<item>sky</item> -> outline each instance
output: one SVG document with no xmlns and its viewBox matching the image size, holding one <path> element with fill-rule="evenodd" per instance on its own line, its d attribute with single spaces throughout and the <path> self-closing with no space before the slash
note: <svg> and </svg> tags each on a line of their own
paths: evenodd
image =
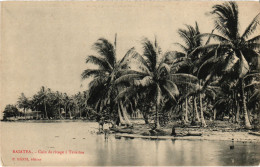
<svg viewBox="0 0 260 167">
<path fill-rule="evenodd" d="M 177 33 L 178 28 L 184 28 L 184 24 L 189 24 L 194 25 L 196 20 L 202 33 L 210 32 L 213 28 L 213 18 L 209 13 L 214 4 L 224 2 L 205 2 L 177 1 L 173 2 L 5 2 L 1 3 L 1 31 L 0 82 L 1 86 L 0 105 L 1 112 L 7 104 L 15 104 L 22 91 L 29 98 L 38 91 L 42 85 L 50 88 L 54 91 L 66 92 L 71 95 L 80 91 L 86 90 L 89 80 L 81 81 L 81 73 L 85 69 L 94 67 L 84 62 L 88 55 L 96 54 L 92 47 L 93 43 L 102 36 L 112 42 L 117 32 L 117 58 L 120 59 L 130 48 L 135 47 L 140 51 L 140 43 L 143 38 L 146 37 L 152 40 L 156 37 L 163 51 L 174 50 L 179 49 L 173 44 L 176 42 L 182 42 Z M 241 33 L 247 26 L 257 14 L 260 10 L 259 2 L 238 2 L 240 14 L 239 13 Z"/>
</svg>

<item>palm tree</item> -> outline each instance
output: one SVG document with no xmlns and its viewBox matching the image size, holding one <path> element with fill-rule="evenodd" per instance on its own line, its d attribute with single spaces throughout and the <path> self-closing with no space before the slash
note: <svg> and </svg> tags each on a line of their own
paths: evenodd
<svg viewBox="0 0 260 167">
<path fill-rule="evenodd" d="M 180 95 L 176 83 L 184 82 L 184 78 L 195 79 L 187 74 L 171 74 L 170 66 L 165 63 L 165 55 L 170 54 L 170 53 L 163 54 L 158 44 L 156 38 L 153 44 L 149 39 L 145 38 L 142 43 L 143 47 L 143 54 L 141 55 L 134 51 L 134 54 L 132 54 L 132 58 L 136 59 L 139 63 L 137 68 L 140 70 L 129 70 L 115 81 L 118 83 L 123 82 L 127 82 L 131 84 L 131 86 L 125 89 L 123 93 L 120 94 L 126 94 L 136 89 L 134 88 L 136 87 L 140 88 L 136 90 L 149 93 L 149 97 L 151 98 L 151 101 L 155 103 L 156 112 L 155 123 L 155 128 L 160 128 L 159 119 L 159 113 L 162 101 L 163 101 L 163 97 L 167 97 L 176 103 L 176 96 Z"/>
<path fill-rule="evenodd" d="M 56 100 L 56 104 L 57 102 L 56 106 L 57 104 L 59 119 L 63 118 L 62 117 L 61 112 L 62 98 L 62 93 L 61 93 L 58 91 L 57 90 L 55 96 Z"/>
<path fill-rule="evenodd" d="M 115 105 L 113 101 L 118 91 L 116 86 L 114 82 L 115 80 L 123 70 L 123 69 L 127 67 L 128 61 L 128 57 L 132 50 L 131 48 L 120 61 L 117 61 L 116 56 L 116 36 L 114 44 L 113 44 L 106 39 L 102 38 L 98 39 L 98 40 L 93 46 L 97 52 L 99 56 L 93 55 L 87 56 L 86 63 L 91 63 L 96 65 L 99 67 L 96 69 L 87 69 L 81 74 L 82 79 L 86 79 L 93 76 L 93 80 L 89 84 L 89 96 L 88 103 L 94 105 L 97 110 L 101 111 L 106 108 L 110 108 L 110 112 L 112 112 Z"/>
<path fill-rule="evenodd" d="M 257 64 L 254 60 L 259 56 L 256 51 L 260 46 L 259 42 L 260 40 L 260 35 L 248 39 L 250 35 L 254 33 L 259 23 L 260 14 L 257 15 L 248 26 L 241 36 L 239 32 L 239 28 L 238 7 L 236 2 L 226 2 L 221 5 L 214 5 L 212 13 L 215 17 L 215 27 L 219 34 L 203 34 L 200 36 L 209 36 L 214 39 L 221 43 L 215 44 L 209 44 L 203 48 L 210 48 L 219 50 L 223 53 L 218 54 L 222 59 L 222 72 L 227 73 L 233 71 L 237 71 L 236 75 L 239 80 L 241 98 L 242 102 L 242 106 L 241 107 L 244 114 L 246 128 L 251 128 L 250 122 L 249 122 L 247 109 L 244 89 L 245 85 L 243 77 L 252 69 L 256 68 Z M 214 70 L 215 72 L 218 70 Z"/>
<path fill-rule="evenodd" d="M 68 93 L 64 93 L 62 96 L 62 101 L 64 108 L 65 116 L 65 120 L 67 117 L 68 111 L 70 103 L 70 100 L 68 95 L 66 94 Z"/>
<path fill-rule="evenodd" d="M 29 107 L 29 102 L 28 98 L 23 94 L 25 93 L 21 93 L 21 95 L 18 99 L 17 104 L 18 102 L 18 107 L 23 109 L 24 113 L 24 118 L 26 118 L 25 113 L 26 109 L 30 108 Z"/>
<path fill-rule="evenodd" d="M 178 29 L 178 33 L 181 38 L 184 42 L 186 44 L 176 43 L 182 50 L 182 52 L 178 52 L 179 55 L 182 55 L 182 65 L 178 71 L 183 72 L 194 75 L 196 74 L 196 69 L 198 62 L 199 57 L 200 59 L 200 54 L 201 54 L 197 48 L 201 46 L 202 46 L 202 42 L 201 38 L 197 38 L 198 34 L 199 36 L 200 34 L 199 28 L 197 22 L 195 22 L 195 27 L 194 27 L 190 25 L 184 25 L 187 27 L 184 29 Z M 185 119 L 182 121 L 188 122 L 188 97 L 186 97 L 185 100 L 185 115 L 184 113 Z M 199 121 L 200 121 L 197 111 L 197 106 L 198 105 L 193 105 L 195 112 L 196 110 L 196 115 Z M 193 100 L 195 104 L 196 104 L 196 96 L 193 96 Z M 184 90 L 185 92 L 189 92 L 186 87 Z"/>
<path fill-rule="evenodd" d="M 43 85 L 38 93 L 39 98 L 44 107 L 45 117 L 47 119 L 49 119 L 47 111 L 47 105 L 46 102 L 47 104 L 48 93 L 50 90 L 51 89 L 47 89 L 46 91 L 46 89 Z"/>
</svg>

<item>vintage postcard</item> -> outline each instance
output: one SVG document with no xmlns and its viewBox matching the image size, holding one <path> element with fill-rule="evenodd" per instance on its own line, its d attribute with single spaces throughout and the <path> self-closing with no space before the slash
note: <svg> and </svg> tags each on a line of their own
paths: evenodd
<svg viewBox="0 0 260 167">
<path fill-rule="evenodd" d="M 260 1 L 88 1 L 6 1 L 1 3 L 0 105 L 0 137 L 1 166 L 255 166 L 260 165 L 260 64 Z"/>
</svg>

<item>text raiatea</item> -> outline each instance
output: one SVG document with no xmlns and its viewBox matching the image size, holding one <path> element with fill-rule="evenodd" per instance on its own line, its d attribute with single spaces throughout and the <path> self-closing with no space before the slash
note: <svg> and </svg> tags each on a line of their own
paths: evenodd
<svg viewBox="0 0 260 167">
<path fill-rule="evenodd" d="M 28 153 L 32 153 L 32 151 L 30 150 L 13 150 L 13 153 L 20 153 L 21 154 L 22 153 L 27 154 Z"/>
</svg>

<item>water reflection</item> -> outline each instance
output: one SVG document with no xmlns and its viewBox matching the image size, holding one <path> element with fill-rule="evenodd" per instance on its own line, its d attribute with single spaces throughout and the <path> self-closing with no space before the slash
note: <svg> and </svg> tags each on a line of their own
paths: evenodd
<svg viewBox="0 0 260 167">
<path fill-rule="evenodd" d="M 120 139 L 115 139 L 114 135 L 109 135 L 108 140 L 105 140 L 103 135 L 96 135 L 97 123 L 74 122 L 56 123 L 2 123 L 2 143 L 12 143 L 2 145 L 2 150 L 5 154 L 1 157 L 9 164 L 14 165 L 8 157 L 10 157 L 13 149 L 27 149 L 36 150 L 40 149 L 61 150 L 72 150 L 85 151 L 84 155 L 62 156 L 56 155 L 32 155 L 35 156 L 40 156 L 43 160 L 40 165 L 71 165 L 108 166 L 119 166 L 123 165 L 132 166 L 140 166 L 144 165 L 149 166 L 172 166 L 183 165 L 204 166 L 215 165 L 219 166 L 226 165 L 258 165 L 260 158 L 260 144 L 253 143 L 249 143 L 206 141 L 172 140 L 161 140 L 129 139 L 122 138 Z M 18 162 L 15 165 L 24 165 Z M 20 136 L 18 141 L 15 136 Z M 21 131 L 21 129 L 26 129 L 26 131 Z M 233 145 L 234 149 L 229 148 Z M 34 166 L 38 164 L 31 164 Z"/>
</svg>

